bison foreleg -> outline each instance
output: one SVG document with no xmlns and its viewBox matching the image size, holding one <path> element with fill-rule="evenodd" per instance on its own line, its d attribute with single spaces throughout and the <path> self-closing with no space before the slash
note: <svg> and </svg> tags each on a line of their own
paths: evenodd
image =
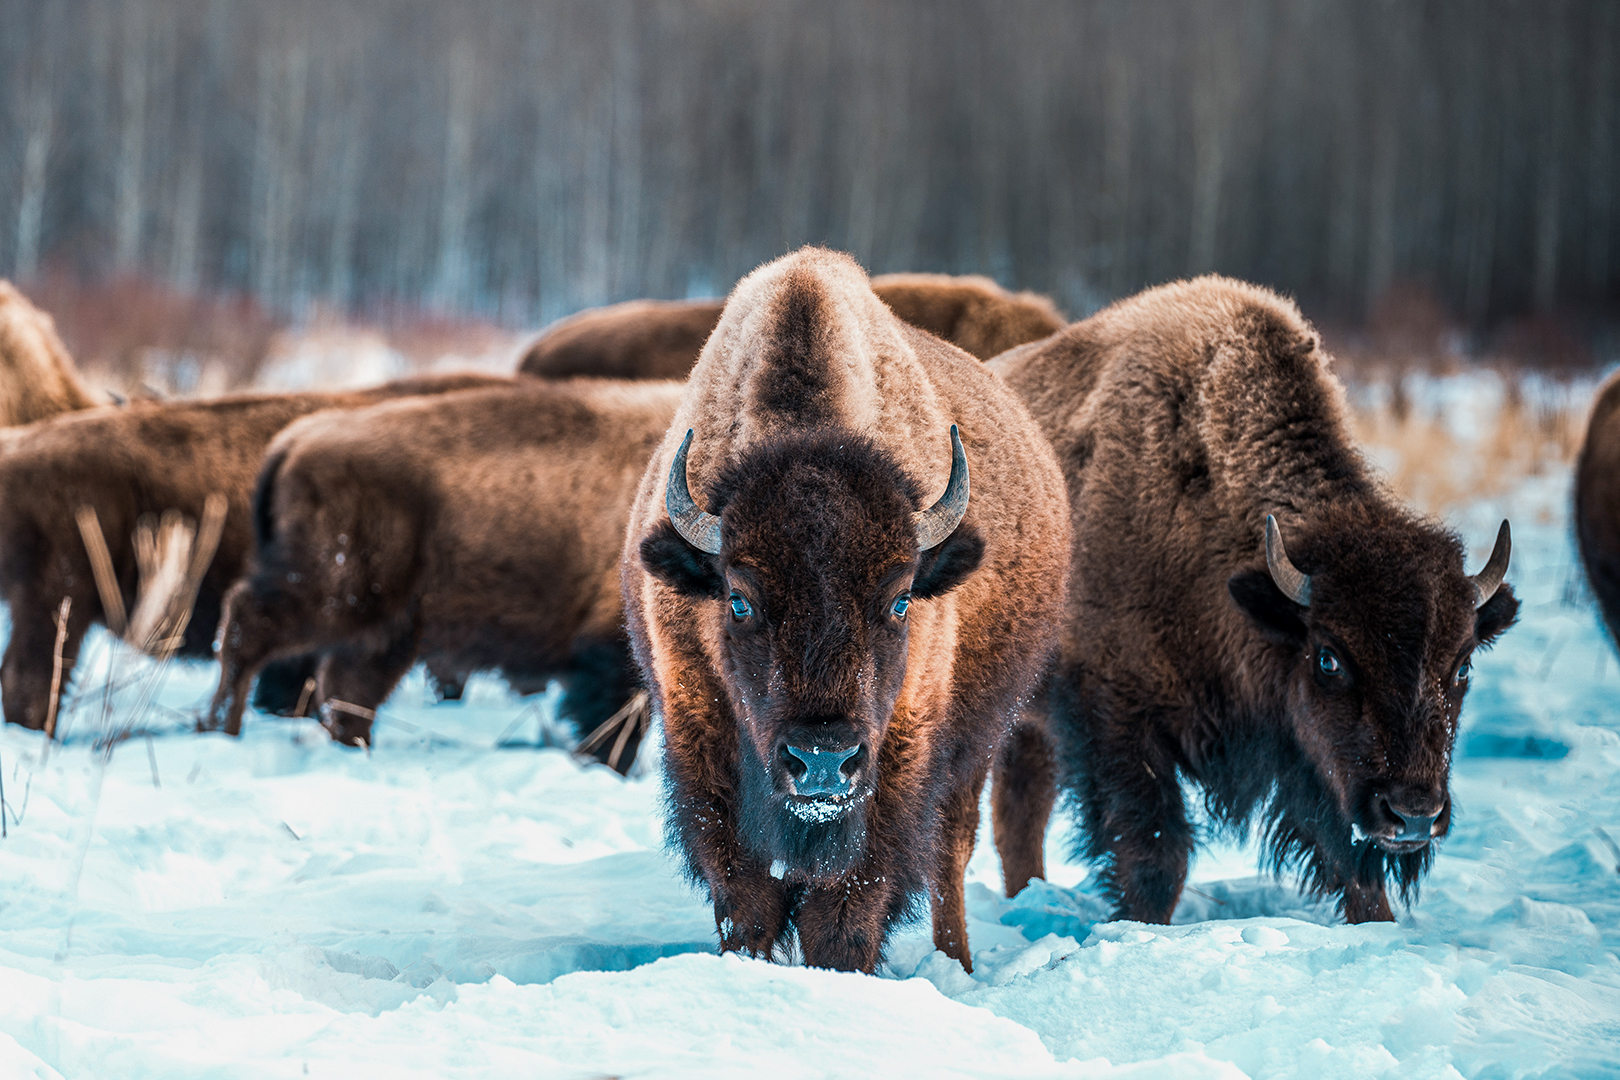
<svg viewBox="0 0 1620 1080">
<path fill-rule="evenodd" d="M 1394 921 L 1394 916 L 1390 907 L 1384 882 L 1379 880 L 1369 884 L 1352 881 L 1343 886 L 1343 911 L 1347 923 L 1356 924 L 1372 921 Z"/>
<path fill-rule="evenodd" d="M 940 836 L 931 877 L 931 901 L 934 943 L 937 948 L 960 963 L 969 974 L 973 969 L 967 933 L 964 894 L 965 868 L 973 852 L 979 821 L 979 802 L 988 771 L 988 762 L 973 777 L 949 793 L 941 809 Z"/>
<path fill-rule="evenodd" d="M 1053 752 L 1038 717 L 1027 717 L 1016 724 L 1003 743 L 995 763 L 992 802 L 995 845 L 1001 859 L 1006 895 L 1012 898 L 1033 879 L 1044 879 L 1044 839 L 1056 795 L 1055 765 Z"/>
<path fill-rule="evenodd" d="M 804 962 L 808 966 L 871 973 L 882 959 L 883 945 L 894 905 L 893 884 L 887 876 L 876 871 L 868 859 L 848 875 L 843 883 L 830 888 L 809 888 L 794 915 Z"/>
<path fill-rule="evenodd" d="M 225 595 L 218 635 L 221 672 L 220 681 L 206 715 L 198 726 L 204 730 L 222 730 L 233 736 L 240 734 L 242 715 L 247 703 L 247 693 L 255 674 L 271 657 L 304 650 L 288 647 L 301 621 L 296 605 L 287 594 L 273 590 L 262 596 L 256 580 L 252 578 L 237 582 Z"/>
<path fill-rule="evenodd" d="M 1093 856 L 1107 854 L 1110 863 L 1104 878 L 1117 902 L 1114 918 L 1169 924 L 1184 885 L 1194 840 L 1174 762 L 1146 752 L 1139 743 L 1119 746 L 1093 745 L 1092 758 L 1080 788 L 1088 845 Z M 1101 762 L 1116 763 L 1104 771 L 1096 767 Z M 1140 731 L 1146 721 L 1128 727 Z"/>
<path fill-rule="evenodd" d="M 786 932 L 793 907 L 793 898 L 783 882 L 771 876 L 767 867 L 748 857 L 741 857 L 727 867 L 720 881 L 709 880 L 721 952 L 743 952 L 756 958 L 770 959 Z"/>
<path fill-rule="evenodd" d="M 334 740 L 349 745 L 363 745 L 372 742 L 372 725 L 376 709 L 415 662 L 422 633 L 421 620 L 407 613 L 394 620 L 384 629 L 357 641 L 334 647 L 322 659 L 318 679 L 321 716 Z"/>
</svg>

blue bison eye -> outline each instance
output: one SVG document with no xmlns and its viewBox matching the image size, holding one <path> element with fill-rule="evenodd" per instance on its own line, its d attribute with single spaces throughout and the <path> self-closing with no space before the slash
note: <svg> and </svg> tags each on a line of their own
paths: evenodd
<svg viewBox="0 0 1620 1080">
<path fill-rule="evenodd" d="M 1319 651 L 1318 658 L 1319 669 L 1324 675 L 1335 676 L 1342 672 L 1342 664 L 1335 652 L 1331 648 L 1324 647 Z"/>
<path fill-rule="evenodd" d="M 1471 660 L 1465 659 L 1458 667 L 1455 672 L 1452 681 L 1454 687 L 1460 688 L 1468 684 L 1471 674 L 1472 667 Z"/>
<path fill-rule="evenodd" d="M 742 621 L 748 618 L 752 613 L 751 607 L 746 599 L 734 591 L 730 596 L 730 604 L 732 616 L 736 621 Z"/>
<path fill-rule="evenodd" d="M 892 611 L 895 617 L 903 619 L 907 612 L 911 599 L 909 594 L 903 594 L 894 601 Z"/>
</svg>

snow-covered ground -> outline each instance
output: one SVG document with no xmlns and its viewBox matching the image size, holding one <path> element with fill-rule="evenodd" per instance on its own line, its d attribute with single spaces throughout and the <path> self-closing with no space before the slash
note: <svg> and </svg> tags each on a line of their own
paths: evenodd
<svg viewBox="0 0 1620 1080">
<path fill-rule="evenodd" d="M 1620 1076 L 1620 669 L 1586 596 L 1567 536 L 1567 472 L 1543 476 L 1453 516 L 1481 563 L 1501 517 L 1512 513 L 1515 543 L 1511 581 L 1526 603 L 1522 623 L 1478 663 L 1454 770 L 1456 822 L 1417 903 L 1396 925 L 1344 926 L 1287 884 L 1256 876 L 1257 852 L 1238 838 L 1218 839 L 1201 852 L 1174 927 L 1107 922 L 1060 825 L 1049 839 L 1052 878 L 1010 902 L 998 896 L 999 864 L 985 834 L 968 872 L 974 976 L 932 950 L 926 922 L 899 933 L 879 978 L 716 956 L 712 916 L 664 851 L 657 776 L 625 780 L 542 743 L 550 699 L 515 700 L 493 681 L 475 681 L 464 704 L 430 705 L 418 673 L 388 703 L 371 754 L 335 748 L 313 724 L 251 716 L 243 739 L 186 732 L 186 716 L 212 689 L 210 665 L 172 666 L 143 724 L 160 732 L 98 752 L 94 662 L 60 748 L 17 729 L 0 733 L 8 835 L 0 844 L 0 1077 L 731 1076 L 1443 1077 Z M 128 690 L 113 717 L 129 723 L 137 692 Z"/>
</svg>

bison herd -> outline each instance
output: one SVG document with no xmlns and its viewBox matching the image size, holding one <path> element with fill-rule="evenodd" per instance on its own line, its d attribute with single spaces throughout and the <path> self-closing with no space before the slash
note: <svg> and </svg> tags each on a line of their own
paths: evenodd
<svg viewBox="0 0 1620 1080">
<path fill-rule="evenodd" d="M 369 746 L 378 706 L 418 660 L 450 697 L 473 671 L 497 671 L 520 693 L 562 683 L 561 713 L 583 736 L 630 717 L 639 699 L 661 727 L 670 839 L 712 900 L 721 949 L 871 972 L 894 925 L 930 906 L 936 946 L 971 970 L 962 888 L 987 779 L 1008 895 L 1043 875 L 1043 836 L 1059 795 L 1067 796 L 1120 918 L 1167 923 L 1178 902 L 1195 842 L 1186 795 L 1196 788 L 1215 821 L 1260 826 L 1274 867 L 1296 869 L 1351 922 L 1392 918 L 1388 887 L 1410 897 L 1452 822 L 1448 771 L 1473 657 L 1515 622 L 1506 521 L 1483 568 L 1467 569 L 1459 537 L 1395 501 L 1358 454 L 1321 341 L 1292 304 L 1263 289 L 1212 276 L 1152 289 L 1068 326 L 1044 297 L 1006 293 L 985 278 L 865 274 L 849 256 L 809 247 L 755 270 L 722 302 L 635 302 L 578 314 L 541 334 L 513 377 L 440 374 L 363 390 L 97 406 L 45 316 L 0 282 L 0 586 L 13 623 L 0 674 L 6 721 L 45 728 L 89 627 L 138 602 L 140 522 L 170 512 L 198 520 L 222 498 L 225 522 L 175 652 L 221 660 L 220 684 L 198 727 L 239 734 L 245 708 L 318 715 L 336 742 Z M 1580 548 L 1610 627 L 1620 633 L 1620 380 L 1601 393 L 1577 470 L 1576 521 Z M 586 744 L 621 770 L 633 759 L 640 726 Z M 110 572 L 86 543 L 87 508 L 101 527 Z"/>
</svg>

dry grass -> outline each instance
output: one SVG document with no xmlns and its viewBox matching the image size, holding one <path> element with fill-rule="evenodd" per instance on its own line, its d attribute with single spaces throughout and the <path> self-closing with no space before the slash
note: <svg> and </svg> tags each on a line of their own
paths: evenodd
<svg viewBox="0 0 1620 1080">
<path fill-rule="evenodd" d="M 1399 497 L 1427 513 L 1442 515 L 1466 502 L 1501 495 L 1525 479 L 1570 465 L 1580 446 L 1597 377 L 1590 375 L 1559 378 L 1498 364 L 1440 375 L 1409 371 L 1372 384 L 1350 382 L 1353 417 L 1359 441 Z"/>
</svg>

